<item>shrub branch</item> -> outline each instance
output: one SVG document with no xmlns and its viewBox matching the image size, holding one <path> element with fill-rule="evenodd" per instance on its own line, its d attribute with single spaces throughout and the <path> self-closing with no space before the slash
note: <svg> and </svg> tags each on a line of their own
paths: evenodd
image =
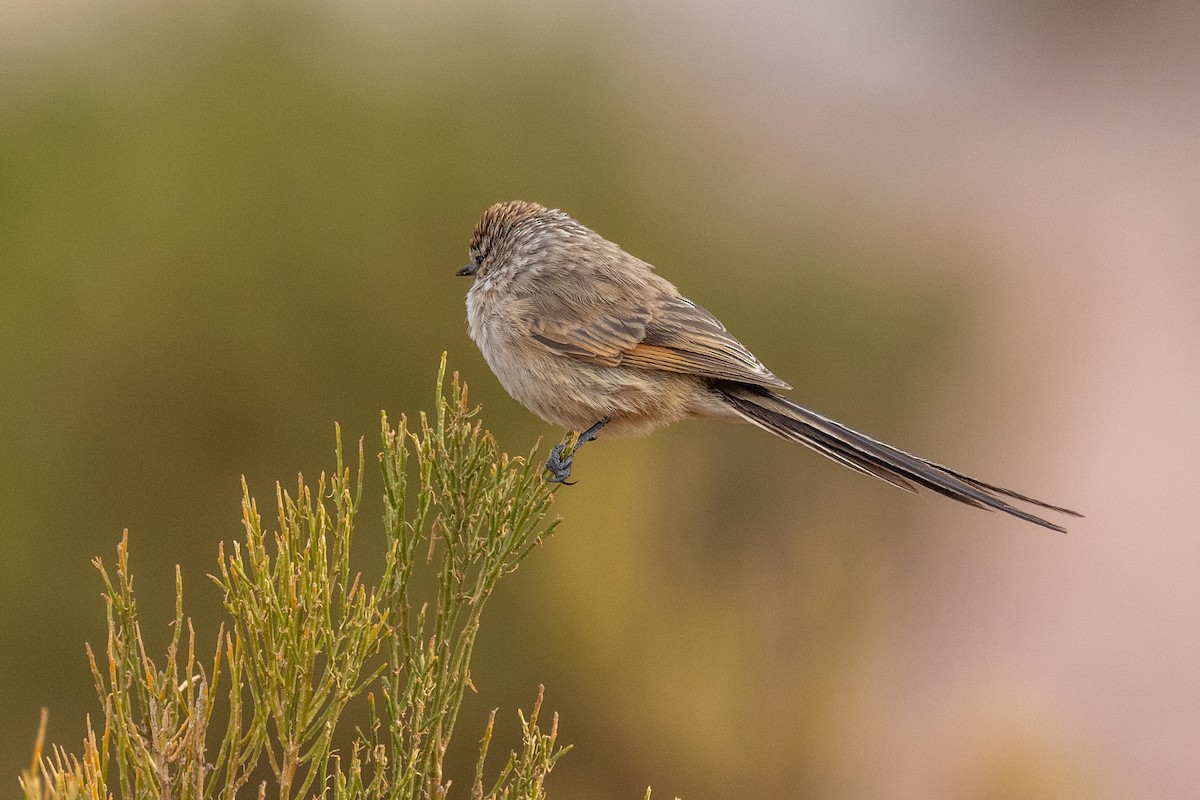
<svg viewBox="0 0 1200 800">
<path fill-rule="evenodd" d="M 21 785 L 27 800 L 82 798 L 234 799 L 255 779 L 259 798 L 331 797 L 340 800 L 446 798 L 451 787 L 443 766 L 466 690 L 472 688 L 471 659 L 485 604 L 501 578 L 511 573 L 558 525 L 547 518 L 555 490 L 541 479 L 538 459 L 504 455 L 468 403 L 466 386 L 454 374 L 447 388 L 443 354 L 432 415 L 421 414 L 415 427 L 402 415 L 394 428 L 381 417 L 385 565 L 374 584 L 350 570 L 350 550 L 361 500 L 364 457 L 361 439 L 355 471 L 344 463 L 340 429 L 335 429 L 335 469 L 310 487 L 300 475 L 293 491 L 276 486 L 273 531 L 268 528 L 243 478 L 243 539 L 220 549 L 214 583 L 223 594 L 225 618 L 218 629 L 210 660 L 200 661 L 192 622 L 184 615 L 182 578 L 176 568 L 176 601 L 169 645 L 157 663 L 145 648 L 129 563 L 128 531 L 118 546 L 115 572 L 95 559 L 104 587 L 109 637 L 103 659 L 86 650 L 104 716 L 99 735 L 89 719 L 81 756 L 44 744 L 45 718 Z M 490 782 L 484 777 L 496 711 L 483 733 L 470 796 L 478 800 L 543 799 L 545 778 L 568 748 L 557 745 L 557 715 L 546 732 L 539 725 L 544 692 L 540 689 L 531 713 L 520 717 L 523 743 Z M 349 703 L 363 696 L 368 720 L 344 754 L 332 747 Z"/>
</svg>

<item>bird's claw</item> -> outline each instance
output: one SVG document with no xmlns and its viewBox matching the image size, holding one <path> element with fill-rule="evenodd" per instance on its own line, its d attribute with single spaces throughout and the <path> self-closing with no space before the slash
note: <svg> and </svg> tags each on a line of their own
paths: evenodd
<svg viewBox="0 0 1200 800">
<path fill-rule="evenodd" d="M 576 482 L 566 480 L 570 477 L 573 459 L 573 454 L 563 457 L 565 444 L 561 443 L 553 448 L 550 456 L 545 464 L 545 468 L 551 475 L 545 478 L 548 482 L 566 485 L 572 485 Z"/>
<path fill-rule="evenodd" d="M 602 419 L 578 435 L 569 432 L 565 440 L 554 447 L 550 456 L 544 467 L 551 475 L 545 478 L 549 482 L 572 486 L 575 482 L 566 480 L 570 475 L 574 456 L 582 445 L 597 438 L 600 431 L 609 421 L 607 417 Z"/>
</svg>

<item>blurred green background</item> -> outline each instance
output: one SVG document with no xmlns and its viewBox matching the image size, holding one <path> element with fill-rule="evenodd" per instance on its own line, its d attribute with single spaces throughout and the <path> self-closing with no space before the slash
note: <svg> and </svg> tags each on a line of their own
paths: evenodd
<svg viewBox="0 0 1200 800">
<path fill-rule="evenodd" d="M 559 436 L 505 396 L 465 333 L 465 280 L 456 278 L 474 221 L 492 201 L 522 198 L 561 208 L 644 259 L 721 318 L 807 404 L 917 452 L 1091 515 L 1066 538 L 926 496 L 911 498 L 748 428 L 703 422 L 589 448 L 576 466 L 579 485 L 558 494 L 562 533 L 501 588 L 484 627 L 458 742 L 466 754 L 495 706 L 510 738 L 541 682 L 574 750 L 553 774 L 552 797 L 661 797 L 1120 797 L 1191 784 L 1195 768 L 1178 763 L 1197 722 L 1167 710 L 1196 697 L 1178 677 L 1195 656 L 1194 639 L 1146 666 L 1153 641 L 1124 648 L 1078 598 L 1110 599 L 1135 630 L 1166 598 L 1131 603 L 1095 556 L 1108 542 L 1117 564 L 1127 529 L 1104 514 L 1106 366 L 1099 314 L 1126 291 L 1106 270 L 1108 217 L 1093 198 L 1111 195 L 1111 166 L 1137 160 L 1142 140 L 1123 150 L 1093 132 L 1145 117 L 1121 103 L 1151 86 L 1183 87 L 1193 65 L 1182 46 L 1105 52 L 1120 30 L 1168 31 L 1170 15 L 1025 6 L 834 6 L 752 3 L 739 15 L 708 6 L 407 3 L 19 4 L 4 10 L 0 57 L 0 583 L 0 780 L 13 780 L 29 758 L 40 706 L 50 707 L 50 739 L 77 751 L 85 714 L 98 715 L 82 644 L 103 645 L 103 607 L 91 557 L 110 559 L 126 527 L 145 621 L 165 636 L 177 562 L 201 636 L 212 636 L 221 602 L 209 580 L 219 543 L 239 537 L 239 475 L 258 497 L 331 465 L 333 421 L 368 444 L 367 502 L 358 543 L 366 570 L 378 541 L 377 415 L 429 409 L 437 357 L 445 349 L 507 451 Z M 1185 688 L 1148 704 L 1125 692 L 1154 683 Z M 1156 134 L 1195 123 L 1173 104 Z M 1147 543 L 1154 558 L 1126 584 L 1177 558 Z M 1177 747 L 1130 746 L 1147 729 Z M 1126 75 L 1125 95 L 1103 91 L 1111 74 Z M 1159 58 L 1177 71 L 1125 70 Z"/>
</svg>

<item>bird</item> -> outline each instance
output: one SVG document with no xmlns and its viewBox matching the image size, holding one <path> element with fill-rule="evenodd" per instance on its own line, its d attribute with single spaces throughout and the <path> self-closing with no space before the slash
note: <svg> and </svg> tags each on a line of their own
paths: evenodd
<svg viewBox="0 0 1200 800">
<path fill-rule="evenodd" d="M 922 487 L 974 507 L 996 510 L 1061 533 L 1067 529 L 1013 504 L 1018 502 L 1074 517 L 1083 515 L 978 479 L 904 451 L 799 404 L 779 393 L 793 388 L 765 367 L 711 312 L 685 297 L 651 266 L 558 209 L 520 200 L 492 204 L 474 227 L 469 246 L 470 261 L 455 274 L 473 279 L 466 297 L 468 334 L 507 393 L 544 421 L 579 433 L 569 451 L 557 444 L 545 465 L 547 481 L 567 484 L 578 448 L 600 436 L 636 436 L 690 417 L 747 422 L 789 441 L 800 443 L 852 469 L 913 493 Z"/>
</svg>

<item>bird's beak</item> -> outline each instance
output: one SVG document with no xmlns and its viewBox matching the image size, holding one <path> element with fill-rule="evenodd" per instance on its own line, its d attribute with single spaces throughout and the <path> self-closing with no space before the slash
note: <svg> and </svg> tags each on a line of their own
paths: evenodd
<svg viewBox="0 0 1200 800">
<path fill-rule="evenodd" d="M 473 276 L 477 270 L 477 265 L 473 262 L 461 268 L 454 274 L 457 276 Z"/>
</svg>

